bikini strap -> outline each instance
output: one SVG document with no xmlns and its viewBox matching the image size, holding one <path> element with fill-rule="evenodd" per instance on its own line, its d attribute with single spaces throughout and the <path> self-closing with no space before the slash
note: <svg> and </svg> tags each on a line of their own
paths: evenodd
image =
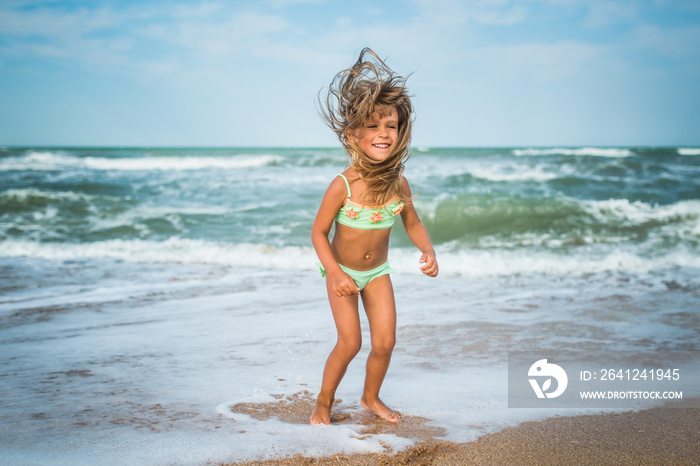
<svg viewBox="0 0 700 466">
<path fill-rule="evenodd" d="M 338 174 L 337 176 L 340 176 L 344 181 L 346 185 L 347 189 L 347 198 L 350 198 L 351 196 L 351 191 L 349 183 L 346 177 L 342 174 Z"/>
</svg>

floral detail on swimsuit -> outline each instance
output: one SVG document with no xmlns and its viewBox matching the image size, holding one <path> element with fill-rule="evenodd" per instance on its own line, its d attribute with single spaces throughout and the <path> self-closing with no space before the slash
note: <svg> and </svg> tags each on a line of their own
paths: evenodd
<svg viewBox="0 0 700 466">
<path fill-rule="evenodd" d="M 399 214 L 400 214 L 404 207 L 404 206 L 403 202 L 396 207 L 396 208 L 392 210 L 392 214 L 395 216 Z"/>
<path fill-rule="evenodd" d="M 345 183 L 347 190 L 347 197 L 345 203 L 339 209 L 336 215 L 335 219 L 338 224 L 357 229 L 365 230 L 384 229 L 388 229 L 392 227 L 395 222 L 395 218 L 402 210 L 404 205 L 397 196 L 390 202 L 381 206 L 373 207 L 366 207 L 351 200 L 352 195 L 349 182 L 345 176 L 341 174 L 337 176 L 342 178 Z"/>
</svg>

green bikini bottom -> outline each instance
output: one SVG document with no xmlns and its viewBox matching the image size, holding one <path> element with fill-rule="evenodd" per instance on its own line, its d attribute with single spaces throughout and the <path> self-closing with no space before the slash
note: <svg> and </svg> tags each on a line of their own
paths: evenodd
<svg viewBox="0 0 700 466">
<path fill-rule="evenodd" d="M 374 279 L 381 276 L 396 273 L 396 270 L 390 267 L 388 261 L 378 267 L 367 271 L 358 271 L 339 264 L 340 268 L 352 278 L 360 290 L 362 290 Z M 326 273 L 321 264 L 317 262 L 321 276 L 325 277 Z"/>
</svg>

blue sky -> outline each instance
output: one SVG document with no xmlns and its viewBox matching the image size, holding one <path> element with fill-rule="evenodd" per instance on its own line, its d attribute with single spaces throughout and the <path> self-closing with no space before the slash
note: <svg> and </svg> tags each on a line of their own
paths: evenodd
<svg viewBox="0 0 700 466">
<path fill-rule="evenodd" d="M 337 146 L 334 137 L 318 118 L 314 104 L 317 93 L 340 69 L 350 66 L 363 46 L 373 47 L 399 74 L 412 74 L 408 81 L 416 110 L 414 146 L 588 146 L 653 145 L 700 146 L 700 3 L 696 0 L 492 0 L 334 1 L 292 0 L 191 1 L 50 1 L 4 0 L 0 5 L 0 145 L 219 146 Z"/>
</svg>

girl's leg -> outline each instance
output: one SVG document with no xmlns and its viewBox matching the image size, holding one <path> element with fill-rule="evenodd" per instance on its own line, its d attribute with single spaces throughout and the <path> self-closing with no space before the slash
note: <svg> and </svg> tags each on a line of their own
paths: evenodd
<svg viewBox="0 0 700 466">
<path fill-rule="evenodd" d="M 361 403 L 363 407 L 372 411 L 389 422 L 398 422 L 400 418 L 399 414 L 387 407 L 379 398 L 379 392 L 389 366 L 396 338 L 396 312 L 393 288 L 389 275 L 384 275 L 373 280 L 362 290 L 362 300 L 369 322 L 371 337 L 371 350 L 367 362 L 365 383 Z"/>
<path fill-rule="evenodd" d="M 361 329 L 358 308 L 358 296 L 337 297 L 334 292 L 327 287 L 330 306 L 334 319 L 338 335 L 337 342 L 327 360 L 324 370 L 321 390 L 317 398 L 317 403 L 310 419 L 310 424 L 330 424 L 330 413 L 336 390 L 342 379 L 349 364 L 359 351 L 362 343 Z"/>
</svg>

